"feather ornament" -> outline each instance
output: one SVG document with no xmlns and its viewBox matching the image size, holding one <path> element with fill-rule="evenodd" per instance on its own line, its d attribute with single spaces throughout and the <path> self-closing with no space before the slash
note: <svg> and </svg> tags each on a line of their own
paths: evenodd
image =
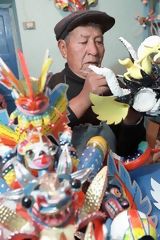
<svg viewBox="0 0 160 240">
<path fill-rule="evenodd" d="M 128 104 L 123 104 L 116 101 L 114 100 L 117 99 L 113 96 L 106 97 L 104 96 L 99 96 L 95 94 L 91 93 L 90 95 L 90 99 L 93 105 L 92 108 L 93 111 L 98 115 L 97 118 L 98 119 L 102 121 L 106 121 L 109 124 L 113 124 L 113 123 L 117 124 L 121 122 L 127 115 L 128 114 L 129 106 Z"/>
</svg>

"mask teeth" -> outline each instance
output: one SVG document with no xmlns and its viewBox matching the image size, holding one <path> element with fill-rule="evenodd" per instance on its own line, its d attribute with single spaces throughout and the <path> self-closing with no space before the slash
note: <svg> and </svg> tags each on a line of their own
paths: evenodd
<svg viewBox="0 0 160 240">
<path fill-rule="evenodd" d="M 91 183 L 86 193 L 86 196 L 84 205 L 82 211 L 82 213 L 92 213 L 98 211 L 100 207 L 105 191 L 107 184 L 107 168 L 106 166 L 102 168 L 95 177 Z"/>
<path fill-rule="evenodd" d="M 13 232 L 18 231 L 28 222 L 26 220 L 16 213 L 16 211 L 14 211 L 7 207 L 8 206 L 1 205 L 0 208 L 0 224 L 9 230 Z"/>
</svg>

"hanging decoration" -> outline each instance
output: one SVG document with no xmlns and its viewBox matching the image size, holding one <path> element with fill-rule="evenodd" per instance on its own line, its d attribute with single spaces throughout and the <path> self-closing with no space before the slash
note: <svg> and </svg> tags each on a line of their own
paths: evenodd
<svg viewBox="0 0 160 240">
<path fill-rule="evenodd" d="M 96 0 L 55 0 L 55 3 L 56 7 L 57 7 L 64 11 L 68 11 L 72 12 L 82 10 L 88 9 L 90 5 L 91 5 L 97 2 Z"/>
<path fill-rule="evenodd" d="M 157 13 L 157 7 L 160 2 L 159 0 L 141 0 L 142 2 L 148 10 L 148 12 L 147 16 L 137 16 L 137 18 L 136 18 L 140 25 L 142 25 L 144 28 L 145 30 L 148 26 L 149 30 L 149 35 L 160 35 L 160 15 L 158 14 Z"/>
</svg>

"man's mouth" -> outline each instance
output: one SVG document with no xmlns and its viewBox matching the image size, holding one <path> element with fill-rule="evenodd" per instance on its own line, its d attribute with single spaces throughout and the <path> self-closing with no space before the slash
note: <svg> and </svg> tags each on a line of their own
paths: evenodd
<svg viewBox="0 0 160 240">
<path fill-rule="evenodd" d="M 87 65 L 94 65 L 98 67 L 99 65 L 99 63 L 97 62 L 87 62 Z"/>
</svg>

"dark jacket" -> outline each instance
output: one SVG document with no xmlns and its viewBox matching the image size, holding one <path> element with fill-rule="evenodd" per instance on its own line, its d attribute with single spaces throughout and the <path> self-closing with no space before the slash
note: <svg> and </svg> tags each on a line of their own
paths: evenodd
<svg viewBox="0 0 160 240">
<path fill-rule="evenodd" d="M 112 130 L 116 138 L 116 153 L 120 155 L 125 156 L 131 154 L 133 154 L 137 149 L 137 147 L 140 141 L 145 140 L 145 130 L 144 125 L 142 120 L 139 124 L 135 125 L 126 125 L 122 122 L 119 124 L 115 125 L 113 124 L 109 126 Z M 48 88 L 53 89 L 57 84 L 61 83 L 65 83 L 69 86 L 67 92 L 67 96 L 68 100 L 70 100 L 79 94 L 83 87 L 84 83 L 85 80 L 79 77 L 72 72 L 69 68 L 67 64 L 66 64 L 65 68 L 62 72 L 54 74 L 55 75 L 50 75 L 48 81 Z M 91 124 L 95 126 L 100 124 L 100 121 L 96 118 L 96 114 L 92 111 L 91 106 L 80 119 L 77 119 L 77 118 L 70 108 L 69 109 L 69 115 L 70 125 L 72 129 L 81 124 L 85 124 L 87 123 Z"/>
</svg>

